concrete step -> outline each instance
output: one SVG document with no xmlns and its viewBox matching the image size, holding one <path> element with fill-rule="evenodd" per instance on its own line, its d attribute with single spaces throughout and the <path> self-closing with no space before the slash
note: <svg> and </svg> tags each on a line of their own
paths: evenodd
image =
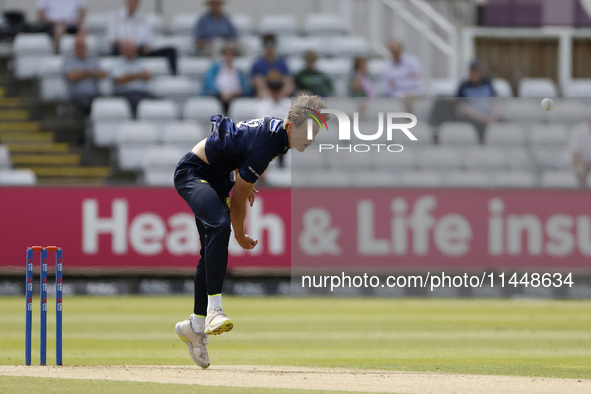
<svg viewBox="0 0 591 394">
<path fill-rule="evenodd" d="M 16 122 L 0 121 L 0 132 L 7 131 L 31 132 L 37 132 L 41 130 L 41 124 L 38 122 L 34 122 L 30 121 L 28 122 L 18 121 Z"/>
<path fill-rule="evenodd" d="M 33 142 L 25 143 L 14 142 L 6 144 L 11 154 L 22 153 L 66 153 L 70 151 L 71 147 L 69 143 L 39 143 Z"/>
<path fill-rule="evenodd" d="M 0 142 L 7 143 L 22 143 L 26 142 L 41 143 L 49 143 L 54 141 L 55 137 L 54 133 L 50 132 L 32 132 L 10 131 L 0 131 Z"/>
<path fill-rule="evenodd" d="M 43 154 L 15 154 L 11 155 L 12 164 L 19 166 L 41 165 L 56 166 L 73 166 L 80 165 L 81 161 L 81 157 L 79 154 L 65 153 L 59 153 L 55 154 L 49 153 Z"/>
<path fill-rule="evenodd" d="M 12 120 L 13 121 L 25 121 L 30 119 L 31 115 L 30 111 L 25 109 L 0 109 L 0 121 Z"/>
<path fill-rule="evenodd" d="M 108 178 L 111 174 L 111 170 L 109 167 L 97 166 L 90 167 L 76 166 L 36 166 L 31 165 L 27 166 L 19 166 L 19 168 L 32 170 L 38 178 L 47 177 L 67 177 L 90 178 Z"/>
<path fill-rule="evenodd" d="M 107 185 L 107 178 L 101 177 L 41 177 L 37 179 L 37 185 L 65 185 L 88 186 L 103 186 Z"/>
</svg>

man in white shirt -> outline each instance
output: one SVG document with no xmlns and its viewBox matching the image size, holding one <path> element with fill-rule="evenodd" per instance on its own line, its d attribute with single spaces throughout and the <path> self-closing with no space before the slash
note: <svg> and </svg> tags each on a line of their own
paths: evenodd
<svg viewBox="0 0 591 394">
<path fill-rule="evenodd" d="M 588 121 L 580 124 L 574 127 L 571 134 L 569 144 L 569 150 L 572 155 L 573 161 L 573 167 L 578 180 L 581 187 L 586 187 L 588 174 L 591 168 L 591 117 Z"/>
<path fill-rule="evenodd" d="M 107 31 L 107 39 L 111 46 L 111 50 L 113 57 L 121 53 L 120 47 L 122 40 L 129 39 L 135 43 L 139 56 L 152 57 L 166 57 L 169 64 L 170 71 L 173 75 L 177 73 L 177 52 L 175 48 L 171 47 L 167 47 L 155 49 L 151 48 L 153 40 L 153 32 L 151 24 L 144 14 L 139 11 L 140 0 L 126 0 L 126 5 L 121 9 L 112 12 Z"/>
<path fill-rule="evenodd" d="M 422 70 L 420 62 L 415 56 L 404 53 L 403 45 L 398 40 L 392 40 L 388 46 L 392 55 L 392 59 L 387 65 L 382 74 L 382 85 L 385 90 L 384 92 L 387 97 L 401 97 L 406 99 L 407 109 L 408 110 L 413 97 L 419 96 L 423 94 L 422 79 Z"/>
<path fill-rule="evenodd" d="M 157 98 L 148 91 L 148 82 L 151 78 L 150 72 L 146 69 L 144 64 L 141 59 L 137 57 L 137 48 L 134 42 L 128 39 L 121 41 L 121 56 L 118 58 L 112 71 L 112 75 L 115 86 L 115 95 L 125 97 L 129 102 L 132 108 L 133 116 L 136 116 L 139 101 L 146 98 Z"/>
<path fill-rule="evenodd" d="M 38 0 L 37 3 L 38 18 L 46 27 L 47 32 L 52 35 L 55 51 L 59 54 L 59 45 L 61 38 L 64 34 L 77 34 L 85 18 L 85 14 L 86 0 Z"/>
</svg>

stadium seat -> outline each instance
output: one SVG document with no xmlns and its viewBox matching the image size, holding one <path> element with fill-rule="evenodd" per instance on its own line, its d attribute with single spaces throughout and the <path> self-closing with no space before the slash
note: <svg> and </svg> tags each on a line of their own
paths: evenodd
<svg viewBox="0 0 591 394">
<path fill-rule="evenodd" d="M 446 180 L 445 185 L 450 187 L 485 188 L 490 186 L 490 176 L 487 177 L 486 174 L 480 171 L 454 171 L 445 177 Z"/>
<path fill-rule="evenodd" d="M 187 152 L 198 142 L 207 136 L 209 130 L 206 130 L 199 125 L 193 122 L 171 122 L 162 126 L 163 133 L 160 141 L 169 146 L 173 146 L 185 152 Z"/>
<path fill-rule="evenodd" d="M 316 63 L 316 68 L 320 71 L 326 74 L 330 77 L 335 79 L 344 77 L 348 78 L 351 73 L 352 68 L 349 59 L 335 58 L 319 58 Z"/>
<path fill-rule="evenodd" d="M 65 60 L 63 56 L 45 56 L 37 59 L 39 64 L 39 68 L 37 71 L 37 78 L 41 78 L 49 75 L 54 76 L 58 75 L 63 76 L 64 74 L 64 60 Z"/>
<path fill-rule="evenodd" d="M 154 186 L 174 186 L 174 172 L 177 164 L 185 152 L 179 150 L 175 147 L 158 145 L 147 148 L 143 156 L 142 169 L 142 177 L 144 184 Z"/>
<path fill-rule="evenodd" d="M 445 171 L 451 169 L 456 169 L 461 167 L 462 163 L 460 152 L 458 150 L 448 147 L 428 147 L 420 150 L 419 161 L 419 168 L 430 169 L 436 171 Z"/>
<path fill-rule="evenodd" d="M 530 98 L 558 97 L 558 90 L 555 83 L 551 79 L 547 78 L 524 78 L 520 81 L 518 90 L 519 92 L 519 97 Z"/>
<path fill-rule="evenodd" d="M 198 18 L 198 14 L 184 13 L 175 15 L 172 19 L 171 29 L 171 33 L 176 36 L 185 36 L 192 37 Z"/>
<path fill-rule="evenodd" d="M 36 176 L 33 171 L 24 169 L 20 170 L 5 169 L 0 171 L 0 186 L 31 186 L 37 184 L 37 180 Z"/>
<path fill-rule="evenodd" d="M 374 161 L 374 165 L 377 170 L 385 170 L 397 173 L 410 170 L 416 167 L 417 161 L 417 156 L 411 152 L 403 151 L 398 153 L 382 152 L 375 155 Z"/>
<path fill-rule="evenodd" d="M 48 35 L 43 33 L 39 34 L 25 34 L 21 33 L 16 36 L 13 43 L 14 67 L 15 75 L 17 79 L 29 79 L 34 77 L 38 74 L 39 66 L 38 58 L 53 55 L 53 46 Z"/>
<path fill-rule="evenodd" d="M 383 98 L 375 97 L 377 98 L 372 98 L 367 101 L 365 114 L 367 119 L 374 119 L 377 121 L 379 112 L 383 113 L 384 119 L 388 112 L 406 112 L 402 99 L 394 98 Z"/>
<path fill-rule="evenodd" d="M 12 167 L 11 157 L 10 156 L 10 152 L 6 146 L 1 144 L 0 145 L 0 169 L 7 169 Z"/>
<path fill-rule="evenodd" d="M 507 168 L 507 161 L 503 150 L 496 148 L 488 147 L 484 148 L 478 147 L 473 147 L 465 150 L 464 161 L 465 167 L 469 170 L 498 171 Z"/>
<path fill-rule="evenodd" d="M 551 124 L 538 124 L 532 125 L 529 135 L 529 140 L 531 145 L 549 145 L 562 147 L 566 145 L 568 141 L 568 134 L 566 126 L 561 124 L 553 123 Z"/>
<path fill-rule="evenodd" d="M 375 154 L 368 152 L 362 153 L 343 151 L 336 153 L 329 151 L 332 153 L 326 152 L 318 153 L 316 154 L 326 155 L 329 169 L 335 169 L 333 170 L 343 169 L 348 172 L 353 172 L 366 171 L 372 167 L 374 162 Z"/>
<path fill-rule="evenodd" d="M 288 36 L 281 36 L 278 40 L 277 53 L 278 51 L 279 56 L 288 57 L 292 57 L 303 58 L 304 53 L 309 50 L 312 50 L 320 54 L 324 49 L 324 47 L 322 39 L 318 37 L 310 37 Z M 291 71 L 297 71 L 296 69 Z"/>
<path fill-rule="evenodd" d="M 328 14 L 311 14 L 307 16 L 304 25 L 304 30 L 307 35 L 321 37 L 340 36 L 346 33 L 347 31 L 346 27 L 342 20 L 336 15 L 332 13 Z"/>
<path fill-rule="evenodd" d="M 264 174 L 264 179 L 266 183 L 272 186 L 279 187 L 291 187 L 291 171 L 289 168 L 269 167 Z"/>
<path fill-rule="evenodd" d="M 92 131 L 92 137 L 95 145 L 101 147 L 105 147 L 115 144 L 118 126 L 122 121 L 131 120 L 131 109 L 129 103 L 126 99 L 117 97 L 107 97 L 105 98 L 97 98 L 93 101 L 91 109 Z"/>
<path fill-rule="evenodd" d="M 527 141 L 525 130 L 519 123 L 494 123 L 487 126 L 485 137 L 487 145 L 508 146 L 516 146 L 525 145 Z"/>
<path fill-rule="evenodd" d="M 532 153 L 538 167 L 542 169 L 569 169 L 572 165 L 572 153 L 565 147 L 559 149 L 543 146 L 538 146 L 533 149 Z"/>
<path fill-rule="evenodd" d="M 154 78 L 150 82 L 150 91 L 157 96 L 175 101 L 177 104 L 182 105 L 184 101 L 193 96 L 197 96 L 199 93 L 199 85 L 188 77 L 184 76 L 162 76 Z"/>
<path fill-rule="evenodd" d="M 260 34 L 275 34 L 278 36 L 284 36 L 289 35 L 294 36 L 299 34 L 298 22 L 295 16 L 290 14 L 284 14 L 272 15 L 266 14 L 268 15 L 262 15 L 259 24 L 259 30 Z"/>
<path fill-rule="evenodd" d="M 202 80 L 205 75 L 211 66 L 213 62 L 211 58 L 197 57 L 179 57 L 178 70 L 180 75 L 188 77 L 195 80 Z"/>
<path fill-rule="evenodd" d="M 555 100 L 555 104 L 552 110 L 547 113 L 548 122 L 554 122 L 566 125 L 573 125 L 587 120 L 590 114 L 589 108 L 589 104 L 582 101 L 566 100 Z"/>
<path fill-rule="evenodd" d="M 178 107 L 174 101 L 169 99 L 142 99 L 138 105 L 137 112 L 137 118 L 138 120 L 155 122 L 160 123 L 173 121 L 179 118 L 179 112 Z"/>
<path fill-rule="evenodd" d="M 258 102 L 257 98 L 251 98 L 241 97 L 243 98 L 238 98 L 232 101 L 232 103 L 229 109 L 229 117 L 238 122 L 251 119 L 256 117 L 256 110 Z"/>
<path fill-rule="evenodd" d="M 472 123 L 464 122 L 445 122 L 441 124 L 439 131 L 439 143 L 445 145 L 452 145 L 456 146 L 461 145 L 478 145 L 478 136 L 476 128 Z"/>
<path fill-rule="evenodd" d="M 248 57 L 252 58 L 260 56 L 263 52 L 263 45 L 260 37 L 256 36 L 240 36 L 239 39 L 239 52 L 240 56 L 244 57 Z"/>
<path fill-rule="evenodd" d="M 89 33 L 98 37 L 103 37 L 106 33 L 110 17 L 110 13 L 104 13 L 92 12 L 86 14 L 84 23 L 86 28 L 89 30 Z"/>
<path fill-rule="evenodd" d="M 320 188 L 333 188 L 350 187 L 355 185 L 355 178 L 350 176 L 345 172 L 336 170 L 331 171 L 312 172 L 306 175 L 306 180 L 304 184 L 296 183 L 297 186 L 310 186 Z M 293 176 L 292 181 L 293 183 Z"/>
<path fill-rule="evenodd" d="M 169 70 L 169 66 L 166 58 L 160 57 L 156 57 L 152 58 L 142 58 L 142 62 L 144 63 L 146 69 L 150 72 L 153 77 L 165 75 L 169 75 L 170 74 Z"/>
<path fill-rule="evenodd" d="M 172 47 L 176 49 L 178 56 L 183 56 L 192 54 L 194 51 L 194 45 L 192 36 L 178 35 L 174 35 L 172 36 L 155 36 L 151 47 L 156 50 L 161 48 L 168 47 Z"/>
<path fill-rule="evenodd" d="M 543 172 L 541 176 L 540 182 L 540 186 L 547 188 L 563 188 L 572 189 L 578 187 L 578 183 L 575 175 L 572 170 L 549 170 Z"/>
<path fill-rule="evenodd" d="M 508 166 L 512 169 L 518 169 L 522 170 L 527 169 L 532 169 L 534 166 L 534 161 L 528 150 L 523 147 L 504 147 L 506 157 L 508 162 Z"/>
<path fill-rule="evenodd" d="M 61 75 L 50 75 L 41 77 L 39 84 L 40 93 L 40 97 L 42 101 L 47 102 L 64 101 L 68 99 L 68 91 L 67 84 L 65 78 Z"/>
<path fill-rule="evenodd" d="M 156 144 L 158 140 L 158 134 L 156 128 L 151 123 L 143 122 L 128 122 L 122 124 L 118 127 L 117 138 L 117 162 L 120 169 L 125 171 L 141 169 L 145 153 L 148 147 Z"/>
<path fill-rule="evenodd" d="M 151 25 L 153 30 L 153 34 L 155 35 L 159 35 L 164 34 L 165 25 L 164 23 L 163 16 L 158 14 L 152 13 L 146 13 L 146 18 Z"/>
<path fill-rule="evenodd" d="M 300 56 L 292 56 L 288 57 L 285 59 L 288 67 L 291 73 L 295 74 L 301 70 L 305 67 L 305 60 L 303 59 L 303 55 L 298 55 Z"/>
<path fill-rule="evenodd" d="M 435 188 L 439 187 L 443 184 L 441 177 L 438 173 L 431 171 L 410 171 L 404 173 L 399 179 L 399 183 L 401 187 L 431 188 Z"/>
<path fill-rule="evenodd" d="M 428 95 L 431 97 L 456 97 L 459 85 L 459 81 L 455 79 L 430 79 L 428 86 Z"/>
<path fill-rule="evenodd" d="M 185 103 L 183 109 L 183 118 L 187 120 L 194 120 L 205 123 L 209 123 L 211 120 L 211 116 L 215 114 L 222 113 L 223 111 L 220 101 L 214 97 L 191 97 Z M 235 100 L 232 104 L 231 108 L 236 104 Z"/>
<path fill-rule="evenodd" d="M 492 84 L 497 96 L 505 98 L 506 97 L 514 97 L 513 91 L 510 84 L 509 83 L 506 79 L 500 78 L 495 78 L 492 80 Z"/>
<path fill-rule="evenodd" d="M 75 35 L 63 35 L 60 41 L 60 53 L 64 56 L 70 56 L 74 54 Z M 99 40 L 96 36 L 91 35 L 87 35 L 85 40 L 87 49 L 87 56 L 98 56 L 101 52 L 101 48 Z"/>
<path fill-rule="evenodd" d="M 515 99 L 506 98 L 502 100 L 501 111 L 501 116 L 504 120 L 523 123 L 541 122 L 546 119 L 546 111 L 541 110 L 540 104 L 538 100 L 522 99 L 517 98 Z"/>
<path fill-rule="evenodd" d="M 398 186 L 397 180 L 398 176 L 390 171 L 366 171 L 360 173 L 356 175 L 355 180 L 353 187 L 362 188 L 393 188 Z"/>
<path fill-rule="evenodd" d="M 329 41 L 322 47 L 321 54 L 323 54 L 335 57 L 351 58 L 359 56 L 371 56 L 371 47 L 367 41 L 363 36 L 352 36 L 334 37 L 326 40 Z"/>
<path fill-rule="evenodd" d="M 573 80 L 564 87 L 563 86 L 563 91 L 564 97 L 571 98 L 591 98 L 591 79 L 573 79 Z"/>
<path fill-rule="evenodd" d="M 238 70 L 243 71 L 246 75 L 250 75 L 251 73 L 252 66 L 255 60 L 255 59 L 251 57 L 247 57 L 241 56 L 243 57 L 236 57 L 234 60 L 234 64 Z"/>
<path fill-rule="evenodd" d="M 256 33 L 252 19 L 250 15 L 244 14 L 230 14 L 230 19 L 235 28 L 238 32 L 239 36 L 244 36 L 253 35 Z"/>
<path fill-rule="evenodd" d="M 500 188 L 534 188 L 537 184 L 535 175 L 530 172 L 526 171 L 504 171 L 495 173 L 493 177 L 494 181 L 494 186 Z"/>
<path fill-rule="evenodd" d="M 369 76 L 373 79 L 376 88 L 379 88 L 379 82 L 385 69 L 387 65 L 390 60 L 381 58 L 369 58 L 367 67 Z M 353 62 L 350 62 L 350 66 L 351 74 L 353 71 Z"/>
</svg>

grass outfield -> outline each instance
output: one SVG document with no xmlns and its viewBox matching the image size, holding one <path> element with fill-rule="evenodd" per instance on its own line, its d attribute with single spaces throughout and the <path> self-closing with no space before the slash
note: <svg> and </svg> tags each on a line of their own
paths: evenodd
<svg viewBox="0 0 591 394">
<path fill-rule="evenodd" d="M 591 301 L 513 300 L 350 299 L 237 298 L 225 297 L 224 308 L 235 324 L 235 329 L 230 333 L 210 338 L 209 352 L 212 365 L 243 365 L 247 364 L 319 367 L 336 367 L 473 374 L 487 374 L 591 379 Z M 64 365 L 194 365 L 185 346 L 174 333 L 174 323 L 187 317 L 191 310 L 192 298 L 187 296 L 163 297 L 72 297 L 64 299 Z M 0 321 L 0 364 L 21 365 L 24 361 L 24 297 L 1 297 L 2 317 Z M 48 317 L 48 364 L 54 363 L 54 309 L 50 299 Z M 34 306 L 33 364 L 38 363 L 38 303 L 36 299 Z M 0 383 L 22 387 L 19 379 L 0 377 Z"/>
</svg>

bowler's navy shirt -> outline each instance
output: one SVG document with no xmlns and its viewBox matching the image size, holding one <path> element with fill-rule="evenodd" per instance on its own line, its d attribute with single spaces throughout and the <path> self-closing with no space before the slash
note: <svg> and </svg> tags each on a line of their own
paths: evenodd
<svg viewBox="0 0 591 394">
<path fill-rule="evenodd" d="M 268 117 L 235 123 L 232 119 L 219 114 L 211 117 L 212 125 L 212 131 L 206 142 L 205 153 L 210 165 L 218 171 L 226 174 L 238 168 L 241 178 L 250 183 L 255 183 L 271 161 L 279 154 L 286 153 L 289 148 L 289 140 L 281 119 Z"/>
</svg>

